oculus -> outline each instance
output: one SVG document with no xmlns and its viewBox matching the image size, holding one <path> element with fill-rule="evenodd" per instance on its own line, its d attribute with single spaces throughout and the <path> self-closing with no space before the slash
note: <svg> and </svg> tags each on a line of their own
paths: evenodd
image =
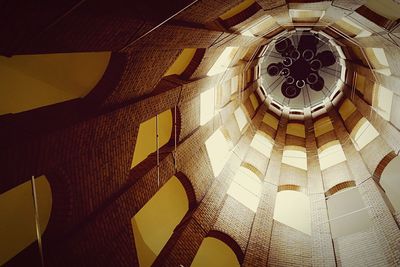
<svg viewBox="0 0 400 267">
<path fill-rule="evenodd" d="M 268 64 L 267 73 L 271 76 L 282 76 L 285 80 L 282 84 L 281 91 L 284 96 L 288 98 L 296 98 L 304 87 L 308 86 L 313 90 L 320 91 L 324 88 L 325 82 L 323 78 L 319 74 L 319 70 L 332 65 L 336 63 L 336 58 L 330 50 L 318 51 L 319 39 L 317 35 L 307 32 L 303 32 L 300 37 L 296 48 L 290 39 L 286 37 L 281 38 L 276 41 L 275 46 L 276 51 L 280 54 L 282 58 L 281 62 Z"/>
</svg>

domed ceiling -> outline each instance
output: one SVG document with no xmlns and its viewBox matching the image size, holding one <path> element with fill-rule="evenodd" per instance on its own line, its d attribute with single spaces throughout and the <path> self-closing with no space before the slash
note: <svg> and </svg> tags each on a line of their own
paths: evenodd
<svg viewBox="0 0 400 267">
<path fill-rule="evenodd" d="M 271 102 L 275 103 L 282 107 L 287 107 L 291 109 L 302 109 L 310 107 L 315 107 L 331 96 L 339 89 L 342 82 L 340 78 L 344 68 L 341 64 L 338 46 L 324 35 L 314 31 L 300 29 L 289 31 L 279 35 L 272 40 L 264 51 L 261 66 L 261 84 Z"/>
</svg>

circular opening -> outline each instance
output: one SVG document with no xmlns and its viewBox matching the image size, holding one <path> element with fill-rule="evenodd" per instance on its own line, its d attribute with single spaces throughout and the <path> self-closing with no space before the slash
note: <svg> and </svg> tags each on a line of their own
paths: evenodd
<svg viewBox="0 0 400 267">
<path fill-rule="evenodd" d="M 317 83 L 318 79 L 318 75 L 314 73 L 310 73 L 306 80 L 308 84 L 313 84 Z"/>
<path fill-rule="evenodd" d="M 296 86 L 299 88 L 303 88 L 305 85 L 305 81 L 303 80 L 300 80 L 296 81 Z"/>
<path fill-rule="evenodd" d="M 278 40 L 275 45 L 275 49 L 280 53 L 284 52 L 289 46 L 290 45 L 289 41 L 290 42 L 287 38 L 283 38 L 285 39 Z"/>
<path fill-rule="evenodd" d="M 295 81 L 295 79 L 293 77 L 289 76 L 286 78 L 286 82 L 289 84 L 293 84 Z"/>
<path fill-rule="evenodd" d="M 283 68 L 281 71 L 281 75 L 285 77 L 286 77 L 290 74 L 290 70 L 287 68 Z"/>
<path fill-rule="evenodd" d="M 291 58 L 287 57 L 282 61 L 284 62 L 282 62 L 284 66 L 288 67 L 292 65 L 293 61 Z"/>
<path fill-rule="evenodd" d="M 296 60 L 300 58 L 300 52 L 296 50 L 294 50 L 290 53 L 292 54 L 290 55 L 293 60 Z"/>
<path fill-rule="evenodd" d="M 322 62 L 319 60 L 316 59 L 310 62 L 312 63 L 310 65 L 312 70 L 314 71 L 318 71 L 322 66 Z"/>
<path fill-rule="evenodd" d="M 275 64 L 271 64 L 267 67 L 267 71 L 269 75 L 274 76 L 278 75 L 280 70 L 278 66 Z"/>
<path fill-rule="evenodd" d="M 303 58 L 307 61 L 309 61 L 313 59 L 315 55 L 313 51 L 310 49 L 306 49 L 305 51 L 304 49 L 302 56 L 303 54 Z"/>
</svg>

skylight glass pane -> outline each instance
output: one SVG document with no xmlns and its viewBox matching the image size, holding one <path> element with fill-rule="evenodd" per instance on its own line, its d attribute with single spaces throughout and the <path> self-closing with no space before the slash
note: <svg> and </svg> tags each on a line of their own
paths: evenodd
<svg viewBox="0 0 400 267">
<path fill-rule="evenodd" d="M 340 143 L 336 140 L 337 141 L 332 141 L 326 144 L 320 148 L 318 150 L 318 154 L 320 165 L 321 171 L 342 162 L 346 160 L 346 158 L 344 152 Z"/>
<path fill-rule="evenodd" d="M 261 153 L 269 158 L 271 154 L 273 148 L 273 144 L 271 140 L 267 136 L 266 134 L 261 132 L 257 132 L 254 137 L 250 145 L 252 147 Z"/>
<path fill-rule="evenodd" d="M 215 109 L 215 92 L 214 88 L 213 88 L 206 91 L 205 91 L 200 94 L 200 125 L 203 125 L 213 118 Z"/>
<path fill-rule="evenodd" d="M 353 130 L 350 135 L 355 146 L 358 151 L 365 147 L 367 145 L 377 137 L 380 135 L 368 120 L 364 118 L 362 118 L 357 124 Z"/>
<path fill-rule="evenodd" d="M 216 177 L 219 175 L 228 159 L 230 155 L 230 144 L 225 138 L 223 134 L 219 128 L 205 143 L 207 151 L 211 164 L 214 175 Z"/>
<path fill-rule="evenodd" d="M 240 107 L 236 109 L 234 113 L 236 120 L 239 126 L 240 131 L 242 131 L 247 124 L 248 123 L 247 118 L 242 108 Z"/>
</svg>

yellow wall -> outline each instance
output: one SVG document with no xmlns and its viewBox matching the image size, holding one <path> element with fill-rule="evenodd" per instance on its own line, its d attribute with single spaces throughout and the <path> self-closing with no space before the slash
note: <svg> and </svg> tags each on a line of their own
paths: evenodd
<svg viewBox="0 0 400 267">
<path fill-rule="evenodd" d="M 34 55 L 14 56 L 10 58 L 0 56 L 0 115 L 10 113 L 16 113 L 85 96 L 91 91 L 102 77 L 108 65 L 111 54 L 110 52 L 98 52 L 94 53 L 74 53 L 52 54 Z"/>
<path fill-rule="evenodd" d="M 36 236 L 33 197 L 32 198 L 31 182 L 27 181 L 0 195 L 0 265 L 2 265 L 36 240 Z M 45 176 L 41 176 L 35 179 L 38 201 L 39 214 L 41 231 L 42 235 L 46 228 L 50 217 L 52 205 L 52 195 L 50 186 Z"/>
<path fill-rule="evenodd" d="M 237 258 L 235 254 L 230 247 L 223 242 L 215 238 L 207 237 L 203 241 L 190 267 L 239 267 L 240 265 Z"/>
<path fill-rule="evenodd" d="M 367 0 L 366 4 L 365 5 L 370 9 L 378 14 L 391 20 L 395 20 L 399 18 L 400 18 L 400 5 L 396 3 L 392 0 L 378 0 L 380 1 L 374 0 Z"/>
<path fill-rule="evenodd" d="M 196 51 L 196 48 L 185 48 L 174 62 L 168 69 L 164 75 L 162 76 L 167 76 L 176 74 L 177 75 L 178 75 L 182 74 L 189 64 L 194 56 Z"/>
<path fill-rule="evenodd" d="M 189 209 L 189 204 L 185 190 L 179 180 L 174 175 L 166 184 L 159 189 L 159 190 L 146 204 L 131 220 L 134 236 L 135 244 L 140 266 L 151 266 L 151 265 L 171 236 L 175 228 L 180 222 Z"/>
<path fill-rule="evenodd" d="M 304 124 L 296 123 L 288 123 L 287 128 L 287 134 L 289 134 L 300 137 L 305 138 L 305 128 Z"/>
<path fill-rule="evenodd" d="M 356 108 L 352 102 L 348 99 L 346 99 L 343 103 L 339 109 L 339 113 L 344 121 L 345 120 L 352 114 L 352 113 L 356 111 Z"/>
<path fill-rule="evenodd" d="M 229 19 L 228 18 L 232 17 L 237 14 L 238 14 L 247 8 L 255 2 L 254 0 L 244 0 L 244 1 L 230 9 L 219 17 L 223 20 Z"/>
<path fill-rule="evenodd" d="M 254 93 L 252 93 L 249 98 L 250 98 L 251 103 L 254 109 L 256 110 L 258 108 L 259 104 L 259 103 L 257 99 L 257 98 Z"/>
<path fill-rule="evenodd" d="M 322 135 L 330 131 L 334 130 L 333 126 L 329 117 L 323 117 L 315 122 L 314 125 L 315 136 L 317 137 Z"/>
<path fill-rule="evenodd" d="M 154 117 L 140 124 L 140 125 L 137 139 L 134 152 L 131 168 L 135 167 L 138 164 L 148 157 L 147 156 L 156 151 L 156 117 Z M 160 149 L 164 145 L 170 140 L 172 132 L 173 124 L 172 114 L 171 110 L 167 110 L 158 115 L 159 145 Z"/>
<path fill-rule="evenodd" d="M 266 113 L 263 118 L 263 122 L 265 123 L 274 129 L 277 130 L 279 122 L 277 118 L 276 118 L 272 115 L 268 113 Z"/>
</svg>

